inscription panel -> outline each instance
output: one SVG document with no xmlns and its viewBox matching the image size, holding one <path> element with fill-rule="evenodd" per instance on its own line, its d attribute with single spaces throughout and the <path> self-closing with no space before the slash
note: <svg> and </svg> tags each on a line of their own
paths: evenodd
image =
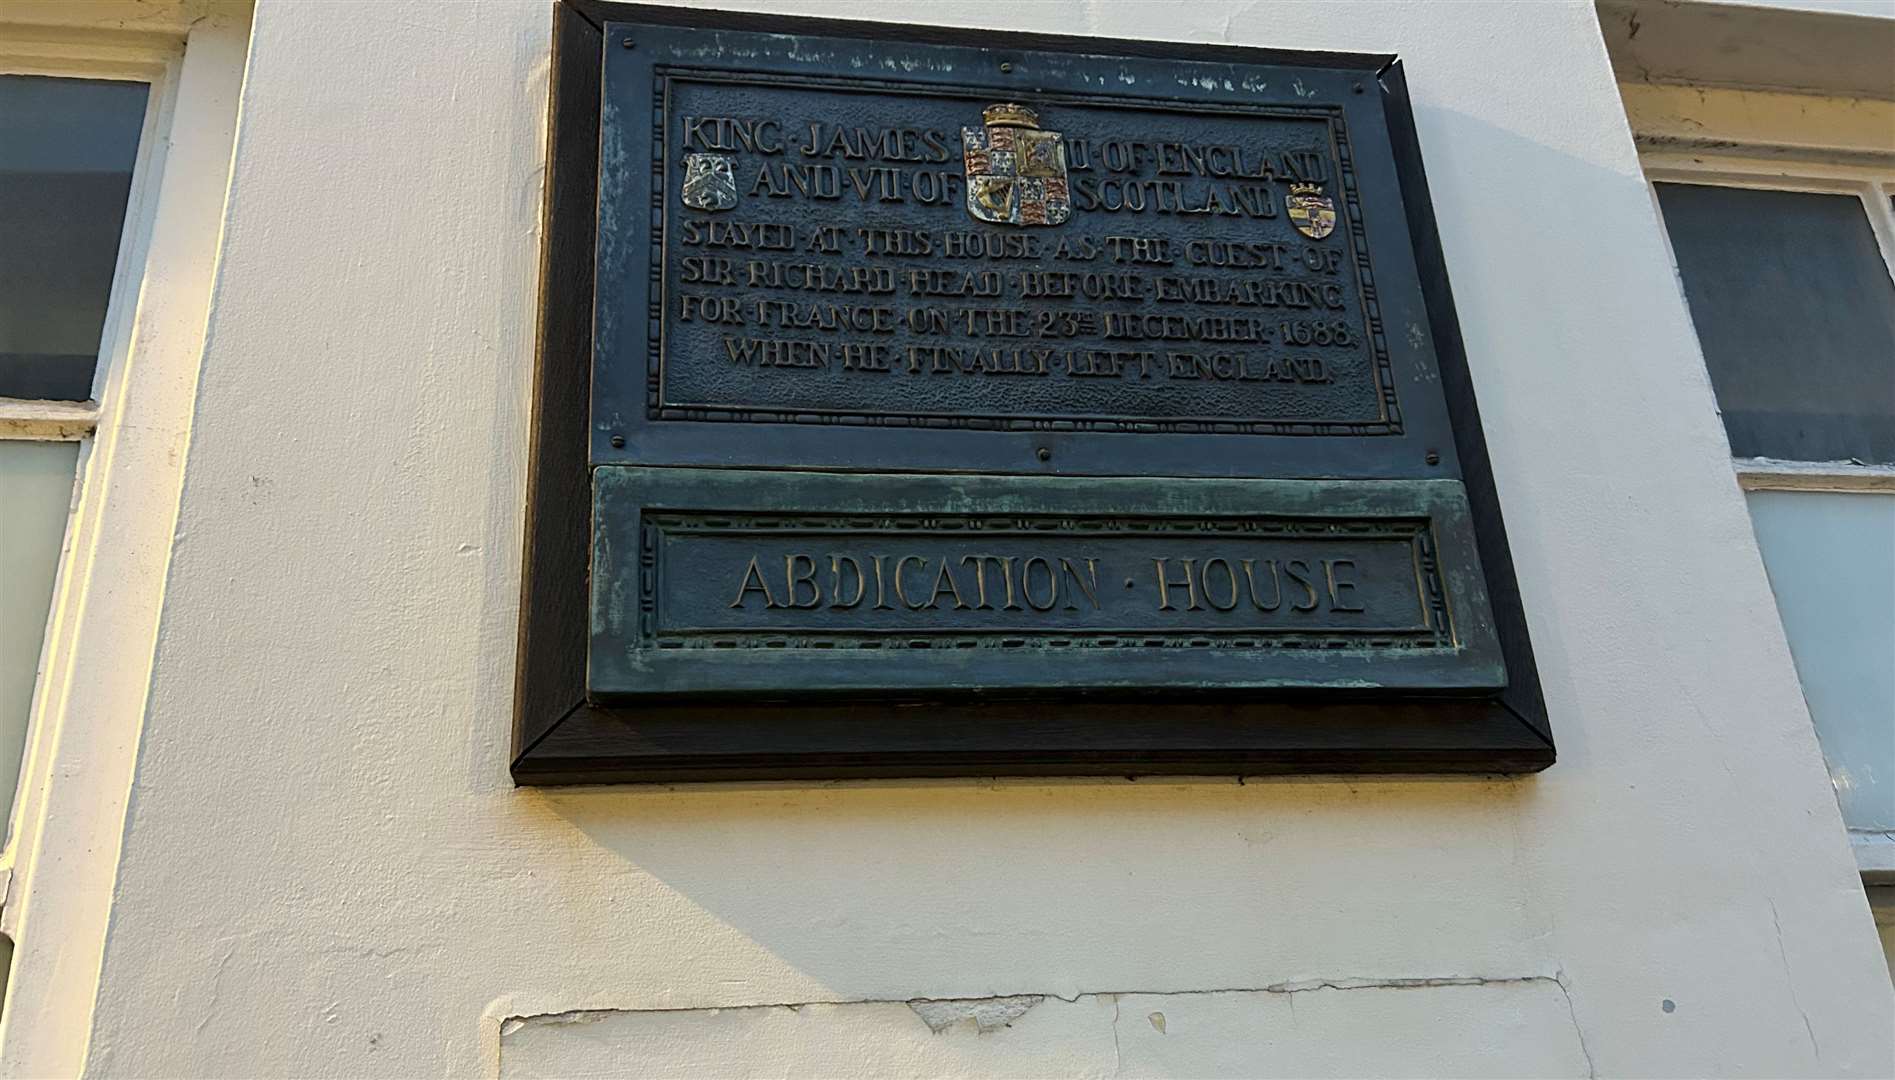
<svg viewBox="0 0 1895 1080">
<path fill-rule="evenodd" d="M 874 519 L 771 515 L 645 515 L 642 551 L 654 565 L 642 601 L 650 615 L 642 635 L 657 647 L 835 646 L 863 648 L 1007 647 L 1103 648 L 1184 645 L 1343 647 L 1366 641 L 1381 647 L 1449 647 L 1453 643 L 1426 519 L 1343 520 L 955 515 L 895 515 Z"/>
<path fill-rule="evenodd" d="M 594 463 L 1233 476 L 1428 477 L 1456 475 L 1457 462 L 1381 103 L 1349 70 L 1019 51 L 998 56 L 972 47 L 614 25 L 603 67 L 591 450 Z"/>
<path fill-rule="evenodd" d="M 653 418 L 1025 429 L 1054 421 L 1080 429 L 1385 435 L 1401 424 L 1370 268 L 1358 242 L 1349 143 L 1340 108 L 1228 105 L 1189 113 L 1189 137 L 1166 136 L 1184 117 L 1174 104 L 1042 94 L 1021 126 L 984 123 L 993 93 L 945 92 L 875 79 L 750 77 L 658 69 L 652 190 L 662 192 L 651 254 L 665 304 L 647 405 Z M 1041 184 L 1065 190 L 1065 219 L 1004 230 L 969 213 L 982 169 L 1028 153 L 973 143 L 1021 144 L 1058 132 Z M 1292 201 L 1319 204 L 1320 221 L 1292 220 Z M 714 169 L 719 199 L 690 196 Z"/>
<path fill-rule="evenodd" d="M 1138 481 L 935 478 L 608 468 L 598 469 L 591 686 L 599 700 L 716 692 L 928 694 L 955 691 L 1286 688 L 1488 690 L 1505 685 L 1462 493 L 1453 481 L 1415 482 L 1398 488 L 1365 482 L 1179 481 L 1155 507 Z"/>
</svg>

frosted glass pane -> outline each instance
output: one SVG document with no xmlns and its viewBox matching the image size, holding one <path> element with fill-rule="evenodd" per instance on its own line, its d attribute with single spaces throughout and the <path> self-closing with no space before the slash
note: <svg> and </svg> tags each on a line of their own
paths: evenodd
<svg viewBox="0 0 1895 1080">
<path fill-rule="evenodd" d="M 1895 494 L 1760 491 L 1748 495 L 1753 524 L 1794 660 L 1847 825 L 1856 830 L 1895 830 Z"/>
<path fill-rule="evenodd" d="M 0 810 L 10 815 L 25 743 L 30 706 L 52 596 L 55 573 L 72 502 L 78 443 L 0 441 Z"/>
</svg>

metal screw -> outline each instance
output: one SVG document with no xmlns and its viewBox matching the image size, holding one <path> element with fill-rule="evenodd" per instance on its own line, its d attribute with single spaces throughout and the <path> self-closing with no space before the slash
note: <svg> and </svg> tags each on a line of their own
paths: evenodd
<svg viewBox="0 0 1895 1080">
<path fill-rule="evenodd" d="M 635 47 L 635 39 L 628 37 L 621 40 L 622 47 L 626 49 L 631 49 Z"/>
<path fill-rule="evenodd" d="M 1364 86 L 1360 83 L 1355 83 L 1352 87 L 1353 93 L 1360 94 L 1364 93 Z"/>
<path fill-rule="evenodd" d="M 610 439 L 610 443 L 613 448 L 623 448 L 626 444 L 626 440 L 624 436 L 620 434 L 613 434 Z"/>
<path fill-rule="evenodd" d="M 1438 451 L 1432 450 L 1426 451 L 1425 460 L 1426 464 L 1431 466 L 1438 465 L 1441 460 L 1441 456 Z"/>
<path fill-rule="evenodd" d="M 1043 462 L 1050 461 L 1052 454 L 1051 450 L 1045 447 L 1041 447 L 1036 450 L 1037 459 Z"/>
<path fill-rule="evenodd" d="M 1012 64 L 1009 62 L 1001 62 L 999 65 L 999 71 L 1004 74 L 1012 72 Z"/>
</svg>

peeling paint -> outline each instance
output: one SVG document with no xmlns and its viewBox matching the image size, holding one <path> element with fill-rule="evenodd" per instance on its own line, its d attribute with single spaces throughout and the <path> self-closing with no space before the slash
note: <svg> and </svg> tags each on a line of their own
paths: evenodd
<svg viewBox="0 0 1895 1080">
<path fill-rule="evenodd" d="M 1009 1026 L 1043 1000 L 1044 994 L 992 998 L 936 1000 L 932 999 L 917 999 L 907 1002 L 908 1006 L 937 1034 L 971 1020 L 978 1034 L 985 1034 Z"/>
<path fill-rule="evenodd" d="M 596 1023 L 610 1015 L 615 1010 L 573 1010 L 571 1011 L 520 1018 L 510 1018 L 502 1024 L 503 1035 L 508 1032 L 507 1024 L 517 1025 L 513 1030 L 517 1030 L 519 1025 L 531 1024 L 542 1025 L 567 1025 Z"/>
</svg>

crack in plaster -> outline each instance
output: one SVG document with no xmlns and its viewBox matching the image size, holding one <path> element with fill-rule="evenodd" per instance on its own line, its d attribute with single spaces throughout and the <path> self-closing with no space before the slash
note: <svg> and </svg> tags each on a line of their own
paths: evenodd
<svg viewBox="0 0 1895 1080">
<path fill-rule="evenodd" d="M 1772 899 L 1766 898 L 1771 912 L 1776 941 L 1788 991 L 1793 1005 L 1798 1010 L 1817 1061 L 1821 1060 L 1820 1046 L 1814 1034 L 1812 1024 L 1806 1011 L 1801 1004 L 1796 991 L 1794 979 L 1791 973 L 1784 943 L 1779 914 Z"/>
<path fill-rule="evenodd" d="M 1597 1069 L 1585 1039 L 1583 1029 L 1579 1021 L 1564 971 L 1560 969 L 1553 978 L 1564 999 L 1579 1047 L 1587 1063 L 1587 1080 L 1597 1080 Z"/>
<path fill-rule="evenodd" d="M 589 1024 L 616 1014 L 693 1013 L 777 1009 L 799 1012 L 806 1006 L 879 1005 L 906 1005 L 937 1035 L 963 1021 L 972 1019 L 980 1036 L 1005 1028 L 1050 997 L 1072 1005 L 1084 999 L 1110 999 L 1114 1009 L 1111 1021 L 1115 1077 L 1122 1073 L 1123 1059 L 1119 1027 L 1124 995 L 1163 998 L 1241 994 L 1284 994 L 1294 1016 L 1296 995 L 1323 991 L 1345 993 L 1366 990 L 1411 990 L 1447 987 L 1552 984 L 1561 995 L 1590 1080 L 1599 1075 L 1579 1018 L 1564 968 L 1551 975 L 1402 977 L 1396 978 L 1326 978 L 1286 981 L 1259 986 L 1153 991 L 1116 991 L 999 995 L 952 998 L 906 998 L 809 999 L 804 1001 L 648 1008 L 596 1008 L 503 1017 L 498 1031 L 502 1039 L 528 1026 Z"/>
<path fill-rule="evenodd" d="M 796 1011 L 809 1006 L 871 1005 L 906 1005 L 938 1032 L 962 1019 L 973 1018 L 982 1032 L 1005 1026 L 1045 999 L 1052 998 L 1071 1004 L 1090 998 L 1111 998 L 1116 1010 L 1123 995 L 1160 998 L 1262 993 L 1291 995 L 1322 991 L 1397 990 L 1538 983 L 1552 983 L 1562 991 L 1577 1032 L 1580 1028 L 1562 972 L 1555 975 L 1402 977 L 1390 978 L 1325 978 L 1285 981 L 1266 985 L 1177 990 L 1133 991 L 1081 991 L 1068 995 L 1054 993 L 995 995 L 947 998 L 846 998 L 736 1004 L 637 1008 L 611 1007 L 510 1016 L 503 1019 L 504 1034 L 530 1024 L 567 1024 L 592 1022 L 613 1014 L 649 1014 L 784 1009 Z M 979 1027 L 984 1006 L 1001 1005 L 998 1011 L 985 1013 L 990 1021 L 987 1027 Z M 1026 1003 L 997 1023 L 991 1018 L 1008 1012 L 1020 1003 Z M 952 1013 L 940 1029 L 934 1023 Z"/>
</svg>

